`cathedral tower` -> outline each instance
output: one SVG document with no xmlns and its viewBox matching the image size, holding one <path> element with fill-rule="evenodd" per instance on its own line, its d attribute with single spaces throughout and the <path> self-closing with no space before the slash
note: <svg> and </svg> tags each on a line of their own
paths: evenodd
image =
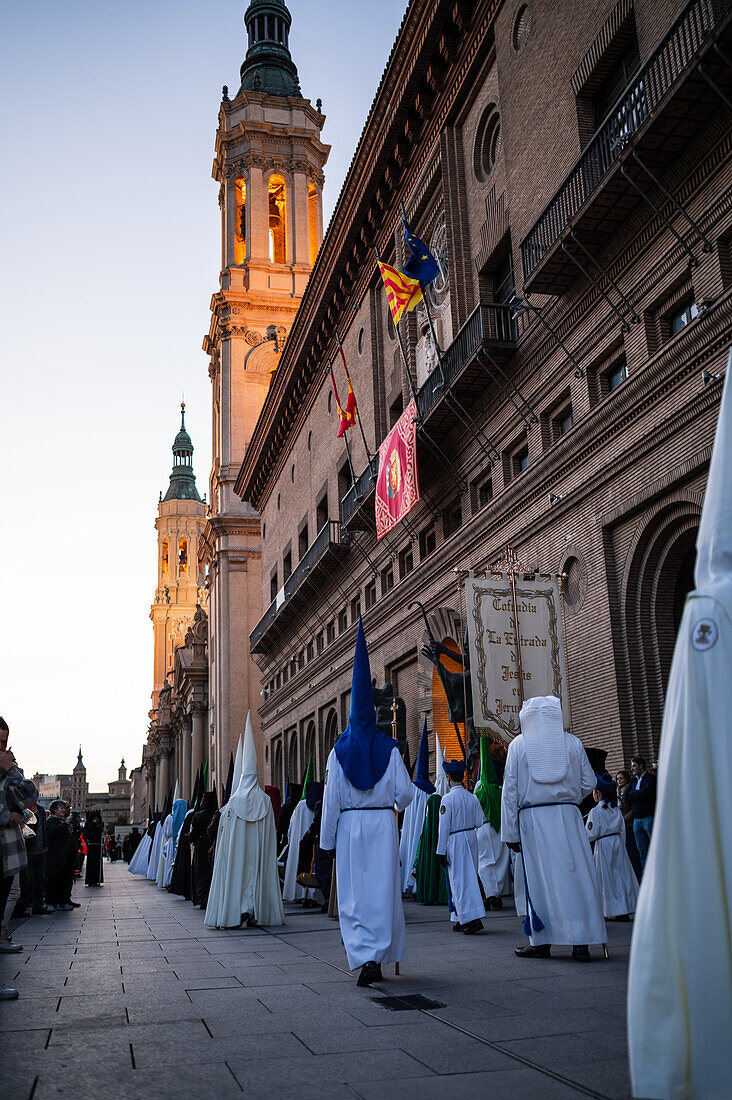
<svg viewBox="0 0 732 1100">
<path fill-rule="evenodd" d="M 175 647 L 182 644 L 199 602 L 199 586 L 204 582 L 199 573 L 199 545 L 205 521 L 205 506 L 197 490 L 192 462 L 193 444 L 185 426 L 185 405 L 181 403 L 181 426 L 173 444 L 174 463 L 167 492 L 160 498 L 155 526 L 158 533 L 158 562 L 155 598 L 150 614 L 154 631 L 154 680 L 152 698 L 152 712 L 157 709 L 159 693 L 165 684 L 167 674 L 172 670 Z"/>
<path fill-rule="evenodd" d="M 240 74 L 241 86 L 232 100 L 225 86 L 217 130 L 213 176 L 220 184 L 222 266 L 219 292 L 213 295 L 211 327 L 202 347 L 210 357 L 213 420 L 209 518 L 204 535 L 202 559 L 209 568 L 209 728 L 212 777 L 219 786 L 225 779 L 229 756 L 245 726 L 247 711 L 251 711 L 258 743 L 259 676 L 249 652 L 249 635 L 261 616 L 260 525 L 257 513 L 233 493 L 237 475 L 321 243 L 323 168 L 330 149 L 319 140 L 325 117 L 303 97 L 289 47 L 290 13 L 283 0 L 252 0 L 244 15 L 249 45 Z"/>
</svg>

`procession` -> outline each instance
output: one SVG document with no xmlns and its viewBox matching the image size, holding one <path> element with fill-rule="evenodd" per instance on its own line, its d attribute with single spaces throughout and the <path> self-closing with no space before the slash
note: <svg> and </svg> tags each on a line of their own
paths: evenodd
<svg viewBox="0 0 732 1100">
<path fill-rule="evenodd" d="M 732 849 L 725 812 L 732 774 L 727 691 L 732 624 L 732 0 L 372 0 L 223 0 L 222 5 L 58 6 L 44 0 L 8 12 L 2 121 L 8 164 L 46 166 L 3 175 L 5 264 L 0 287 L 0 447 L 8 520 L 0 544 L 6 599 L 0 663 L 0 1092 L 10 1100 L 176 1097 L 408 1100 L 500 1094 L 512 1100 L 728 1100 L 732 1095 Z"/>
</svg>

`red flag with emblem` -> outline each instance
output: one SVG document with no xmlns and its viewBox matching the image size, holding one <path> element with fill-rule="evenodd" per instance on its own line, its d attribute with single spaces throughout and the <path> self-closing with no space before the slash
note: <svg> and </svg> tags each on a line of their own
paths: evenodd
<svg viewBox="0 0 732 1100">
<path fill-rule="evenodd" d="M 380 447 L 379 452 L 379 472 L 376 487 L 375 518 L 378 540 L 387 534 L 420 500 L 416 451 L 416 422 L 417 414 L 415 401 L 412 400 Z"/>
</svg>

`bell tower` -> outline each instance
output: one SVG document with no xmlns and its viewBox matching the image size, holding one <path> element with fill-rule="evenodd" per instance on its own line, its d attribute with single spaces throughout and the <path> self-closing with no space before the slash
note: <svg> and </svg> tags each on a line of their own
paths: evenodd
<svg viewBox="0 0 732 1100">
<path fill-rule="evenodd" d="M 240 73 L 241 87 L 232 99 L 225 86 L 219 112 L 212 176 L 219 184 L 222 266 L 219 290 L 211 300 L 211 326 L 202 346 L 210 358 L 209 373 L 212 384 L 212 460 L 209 514 L 202 545 L 202 560 L 209 569 L 209 730 L 212 777 L 219 786 L 225 779 L 229 756 L 245 726 L 247 711 L 251 711 L 258 748 L 262 754 L 256 713 L 260 700 L 258 671 L 249 653 L 249 635 L 261 616 L 260 519 L 253 508 L 234 494 L 234 484 L 321 243 L 323 169 L 330 149 L 319 140 L 325 117 L 303 96 L 289 46 L 291 15 L 284 0 L 252 0 L 244 15 L 249 45 Z"/>
<path fill-rule="evenodd" d="M 193 619 L 199 599 L 199 586 L 204 583 L 199 571 L 199 545 L 205 521 L 205 505 L 198 492 L 192 463 L 193 445 L 185 426 L 185 404 L 181 403 L 181 426 L 173 444 L 173 466 L 167 491 L 160 498 L 155 526 L 158 534 L 158 562 L 155 598 L 150 613 L 154 631 L 154 676 L 151 711 L 156 712 L 159 695 L 173 666 L 175 647 L 184 642 L 185 634 Z"/>
</svg>

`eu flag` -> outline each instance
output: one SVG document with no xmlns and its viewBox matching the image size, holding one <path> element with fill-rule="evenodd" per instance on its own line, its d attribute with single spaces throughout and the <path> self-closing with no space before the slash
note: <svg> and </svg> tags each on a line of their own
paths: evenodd
<svg viewBox="0 0 732 1100">
<path fill-rule="evenodd" d="M 440 270 L 439 265 L 427 246 L 410 231 L 404 212 L 403 217 L 406 243 L 410 251 L 410 257 L 402 269 L 405 274 L 423 284 L 428 284 L 436 278 Z"/>
</svg>

